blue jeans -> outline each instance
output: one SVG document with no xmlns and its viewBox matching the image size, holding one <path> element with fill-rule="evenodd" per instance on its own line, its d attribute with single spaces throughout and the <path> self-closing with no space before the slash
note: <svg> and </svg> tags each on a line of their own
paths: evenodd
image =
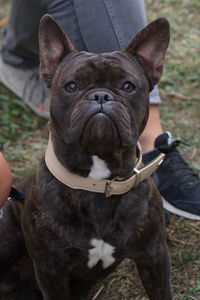
<svg viewBox="0 0 200 300">
<path fill-rule="evenodd" d="M 2 57 L 5 62 L 17 67 L 25 67 L 38 66 L 39 62 L 38 35 L 39 19 L 46 13 L 51 14 L 57 21 L 67 34 L 77 50 L 85 50 L 91 52 L 108 52 L 125 49 L 128 44 L 132 39 L 146 24 L 146 17 L 144 4 L 143 0 L 33 0 L 29 1 L 25 0 L 13 0 L 13 3 L 10 18 L 9 25 L 5 32 L 2 53 Z M 155 88 L 150 95 L 150 99 L 151 103 L 159 103 L 160 101 L 157 88 Z"/>
</svg>

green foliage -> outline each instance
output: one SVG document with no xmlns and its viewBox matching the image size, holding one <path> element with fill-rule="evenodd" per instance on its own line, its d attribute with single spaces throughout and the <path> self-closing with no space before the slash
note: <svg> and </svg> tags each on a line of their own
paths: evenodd
<svg viewBox="0 0 200 300">
<path fill-rule="evenodd" d="M 0 87 L 0 144 L 7 146 L 16 143 L 17 140 L 24 140 L 31 136 L 35 135 L 35 129 L 37 129 L 41 126 L 47 122 L 39 118 L 34 114 L 30 110 L 21 100 L 16 98 L 15 96 L 11 94 L 4 88 Z"/>
</svg>

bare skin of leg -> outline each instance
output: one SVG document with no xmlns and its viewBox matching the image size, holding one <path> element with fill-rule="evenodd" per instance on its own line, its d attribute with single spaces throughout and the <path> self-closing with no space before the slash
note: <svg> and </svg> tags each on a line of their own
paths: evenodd
<svg viewBox="0 0 200 300">
<path fill-rule="evenodd" d="M 0 151 L 0 208 L 2 207 L 8 196 L 10 192 L 12 181 L 12 177 L 10 169 L 8 165 L 8 164 L 4 158 L 2 153 Z"/>
<path fill-rule="evenodd" d="M 155 104 L 151 104 L 150 106 L 150 110 L 149 117 L 147 124 L 140 138 L 140 141 L 142 149 L 143 152 L 147 152 L 153 150 L 154 148 L 154 142 L 158 135 L 162 134 L 163 132 L 162 126 L 161 124 L 159 110 L 159 106 Z"/>
</svg>

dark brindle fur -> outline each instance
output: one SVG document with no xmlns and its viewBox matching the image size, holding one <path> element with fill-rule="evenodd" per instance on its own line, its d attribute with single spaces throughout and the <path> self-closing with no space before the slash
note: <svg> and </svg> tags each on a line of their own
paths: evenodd
<svg viewBox="0 0 200 300">
<path fill-rule="evenodd" d="M 0 260 L 1 276 L 0 291 L 17 290 L 17 299 L 27 299 L 64 300 L 71 299 L 73 293 L 87 288 L 112 271 L 125 258 L 134 259 L 146 291 L 151 300 L 172 300 L 170 285 L 170 261 L 166 242 L 162 203 L 159 194 L 150 179 L 142 182 L 134 189 L 122 195 L 107 198 L 102 194 L 80 190 L 73 190 L 59 182 L 47 169 L 43 158 L 36 173 L 21 183 L 20 188 L 26 195 L 24 203 L 11 202 L 6 204 L 0 226 Z M 46 16 L 41 20 L 39 39 L 40 44 L 41 76 L 51 89 L 50 117 L 50 128 L 55 153 L 60 162 L 72 172 L 87 177 L 92 167 L 92 156 L 95 155 L 106 162 L 112 177 L 119 176 L 125 178 L 131 177 L 136 156 L 136 144 L 147 122 L 149 109 L 149 92 L 160 79 L 164 57 L 169 41 L 169 26 L 167 21 L 163 19 L 156 20 L 138 34 L 125 51 L 101 54 L 76 52 L 68 39 L 52 18 Z M 114 247 L 112 257 L 114 261 L 105 268 L 101 259 L 92 267 L 88 268 L 89 252 L 92 248 L 91 239 L 99 240 Z"/>
</svg>

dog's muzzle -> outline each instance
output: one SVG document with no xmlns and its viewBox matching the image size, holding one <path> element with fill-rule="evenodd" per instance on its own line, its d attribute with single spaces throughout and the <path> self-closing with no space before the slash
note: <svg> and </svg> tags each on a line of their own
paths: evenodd
<svg viewBox="0 0 200 300">
<path fill-rule="evenodd" d="M 135 142 L 135 138 L 131 128 L 131 120 L 127 109 L 118 96 L 113 94 L 106 90 L 93 90 L 84 96 L 79 103 L 75 106 L 70 119 L 70 131 L 69 135 L 71 143 L 78 143 L 85 144 L 87 147 L 89 144 L 98 145 L 102 145 L 102 143 L 106 145 L 110 144 L 119 147 L 125 147 L 129 146 Z"/>
</svg>

